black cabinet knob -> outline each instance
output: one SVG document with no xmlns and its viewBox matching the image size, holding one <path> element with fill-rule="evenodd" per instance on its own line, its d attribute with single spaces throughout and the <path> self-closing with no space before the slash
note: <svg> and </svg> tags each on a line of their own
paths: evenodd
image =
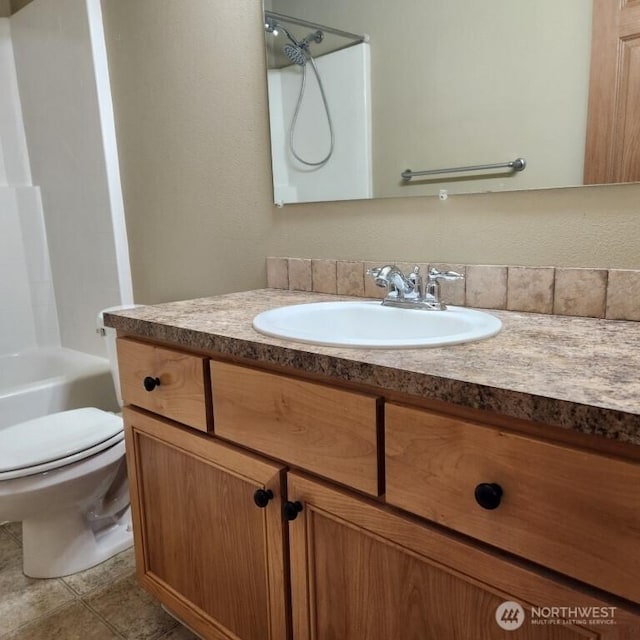
<svg viewBox="0 0 640 640">
<path fill-rule="evenodd" d="M 143 381 L 143 385 L 146 391 L 150 392 L 154 390 L 158 386 L 160 386 L 160 379 L 157 377 L 146 376 Z"/>
<path fill-rule="evenodd" d="M 477 503 L 483 508 L 489 510 L 496 509 L 500 504 L 503 493 L 503 491 L 500 485 L 496 483 L 481 483 L 475 487 L 475 498 Z"/>
<path fill-rule="evenodd" d="M 263 489 L 259 489 L 255 491 L 253 497 L 254 503 L 261 508 L 265 508 L 268 504 L 271 499 L 273 499 L 274 495 L 272 491 Z"/>
<path fill-rule="evenodd" d="M 293 502 L 287 501 L 283 507 L 283 512 L 285 520 L 292 521 L 296 519 L 298 513 L 302 511 L 303 507 L 302 503 L 298 501 Z"/>
</svg>

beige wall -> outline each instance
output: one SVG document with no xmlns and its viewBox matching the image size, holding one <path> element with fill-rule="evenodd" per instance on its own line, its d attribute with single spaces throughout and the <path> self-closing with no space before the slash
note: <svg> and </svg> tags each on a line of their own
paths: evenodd
<svg viewBox="0 0 640 640">
<path fill-rule="evenodd" d="M 473 263 L 640 268 L 640 184 L 450 197 L 446 202 L 428 197 L 297 205 L 276 209 L 272 204 L 268 123 L 261 8 L 259 0 L 174 2 L 170 0 L 103 0 L 136 301 L 148 303 L 261 287 L 265 284 L 264 258 L 268 255 L 339 258 L 444 261 Z"/>
</svg>

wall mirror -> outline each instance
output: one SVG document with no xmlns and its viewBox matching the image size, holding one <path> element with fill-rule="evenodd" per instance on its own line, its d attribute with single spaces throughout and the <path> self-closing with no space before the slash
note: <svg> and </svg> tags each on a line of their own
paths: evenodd
<svg viewBox="0 0 640 640">
<path fill-rule="evenodd" d="M 539 0 L 535 2 L 402 0 L 391 4 L 376 0 L 265 0 L 264 9 L 275 204 L 320 201 L 546 188 L 583 185 L 591 50 L 592 6 L 591 0 Z M 401 174 L 407 170 L 435 172 L 405 180 Z M 434 173 L 442 169 L 498 165 L 490 168 Z M 521 172 L 510 164 L 521 159 L 527 163 Z"/>
</svg>

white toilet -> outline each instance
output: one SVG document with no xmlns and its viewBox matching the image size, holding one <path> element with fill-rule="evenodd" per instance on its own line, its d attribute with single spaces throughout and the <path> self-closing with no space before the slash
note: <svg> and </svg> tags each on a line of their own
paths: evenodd
<svg viewBox="0 0 640 640">
<path fill-rule="evenodd" d="M 122 417 L 96 408 L 83 408 L 48 415 L 0 430 L 0 521 L 22 521 L 23 541 L 23 567 L 25 575 L 38 578 L 61 577 L 89 568 L 132 546 L 132 537 Z M 117 367 L 114 330 L 104 327 L 101 313 L 98 317 L 98 330 L 105 338 L 118 400 L 122 407 Z"/>
</svg>

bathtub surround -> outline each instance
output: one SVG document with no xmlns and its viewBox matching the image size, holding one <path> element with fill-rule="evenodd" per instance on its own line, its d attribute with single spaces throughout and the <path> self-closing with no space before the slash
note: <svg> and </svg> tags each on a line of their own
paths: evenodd
<svg viewBox="0 0 640 640">
<path fill-rule="evenodd" d="M 21 109 L 33 181 L 40 187 L 51 267 L 51 274 L 60 329 L 59 344 L 65 347 L 103 356 L 102 345 L 94 330 L 95 313 L 103 307 L 132 302 L 132 298 L 118 172 L 114 165 L 115 155 L 113 120 L 110 116 L 110 98 L 101 25 L 100 3 L 92 0 L 34 0 L 9 19 Z M 41 306 L 53 303 L 53 292 L 34 285 L 34 296 Z"/>
<path fill-rule="evenodd" d="M 376 286 L 372 278 L 366 275 L 367 269 L 386 264 L 395 264 L 407 274 L 416 263 L 424 274 L 431 265 L 441 271 L 452 270 L 467 276 L 461 281 L 441 283 L 443 301 L 454 305 L 547 314 L 640 321 L 640 270 L 510 266 L 500 265 L 470 265 L 441 263 L 399 262 L 387 260 L 361 262 L 274 257 L 268 257 L 266 262 L 267 284 L 272 288 L 382 298 L 386 295 L 385 290 Z"/>
<path fill-rule="evenodd" d="M 52 271 L 46 234 L 45 221 L 40 189 L 36 187 L 16 188 L 16 197 L 20 214 L 20 220 L 22 235 L 22 241 L 27 261 L 27 272 L 30 284 L 30 290 L 37 345 L 42 346 L 53 346 L 60 345 L 60 334 Z"/>
<path fill-rule="evenodd" d="M 26 186 L 14 187 L 0 187 L 0 295 L 4 303 L 0 306 L 0 354 L 11 353 L 35 346 L 49 347 L 60 344 L 57 312 L 39 188 Z"/>
<path fill-rule="evenodd" d="M 0 236 L 0 294 L 4 302 L 0 310 L 0 352 L 6 353 L 32 345 L 35 341 L 35 331 L 32 313 L 29 282 L 20 226 L 20 221 L 14 189 L 0 187 L 0 225 L 2 229 Z"/>
<path fill-rule="evenodd" d="M 9 19 L 0 19 L 0 132 L 0 297 L 3 301 L 0 310 L 0 353 L 11 353 L 34 345 L 47 346 L 60 344 L 52 277 L 46 240 L 43 213 L 39 189 L 32 182 L 17 81 Z"/>
<path fill-rule="evenodd" d="M 31 185 L 31 175 L 19 97 L 13 49 L 11 39 L 10 22 L 6 19 L 0 19 L 0 85 L 2 89 L 0 96 L 0 185 L 7 186 L 18 186 Z"/>
</svg>

